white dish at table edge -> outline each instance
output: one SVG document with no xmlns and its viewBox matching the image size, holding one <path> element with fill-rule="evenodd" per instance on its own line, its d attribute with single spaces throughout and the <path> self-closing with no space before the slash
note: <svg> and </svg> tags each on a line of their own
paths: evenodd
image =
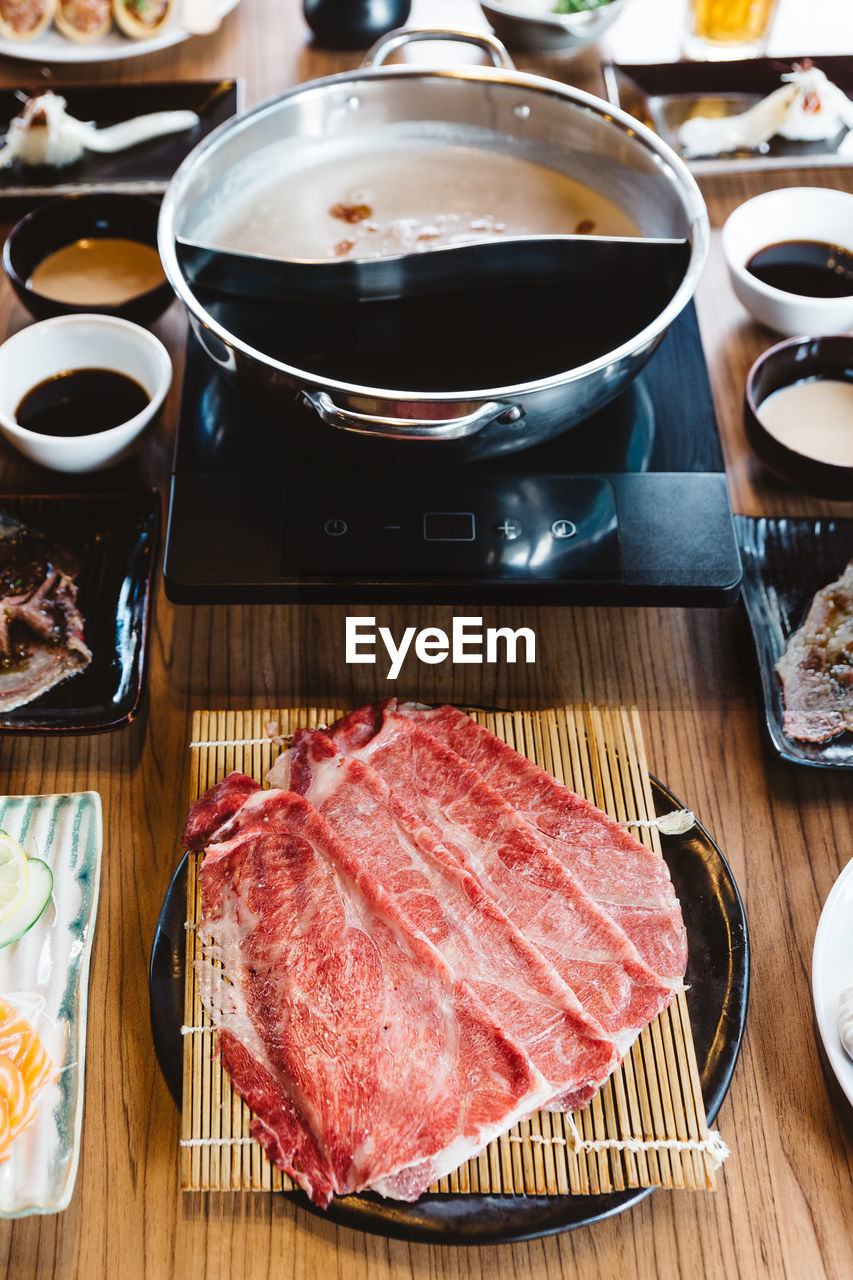
<svg viewBox="0 0 853 1280">
<path fill-rule="evenodd" d="M 50 1056 L 58 1078 L 46 1084 L 37 1097 L 35 1118 L 15 1139 L 0 1167 L 0 1219 L 59 1212 L 67 1207 L 73 1194 L 79 1158 L 82 1123 L 89 967 L 99 892 L 102 833 L 101 799 L 96 791 L 65 794 L 0 797 L 0 826 L 21 843 L 27 852 L 48 862 L 54 877 L 53 896 L 40 920 L 16 942 L 0 950 L 0 992 L 31 1022 Z"/>
<path fill-rule="evenodd" d="M 843 1091 L 853 1107 L 853 1062 L 841 1044 L 838 1020 L 840 995 L 845 988 L 853 984 L 853 858 L 838 877 L 825 902 L 818 924 L 813 947 L 812 976 L 813 1001 L 819 1033 L 832 1069 Z"/>
<path fill-rule="evenodd" d="M 51 27 L 41 35 L 29 41 L 17 41 L 0 37 L 0 55 L 21 60 L 46 64 L 81 64 L 117 61 L 157 52 L 169 48 L 190 38 L 191 33 L 183 28 L 180 17 L 180 0 L 163 32 L 149 39 L 134 40 L 123 35 L 114 27 L 99 41 L 89 45 L 76 43 L 61 34 L 56 27 Z M 221 20 L 236 7 L 240 0 L 219 0 L 219 15 Z"/>
</svg>

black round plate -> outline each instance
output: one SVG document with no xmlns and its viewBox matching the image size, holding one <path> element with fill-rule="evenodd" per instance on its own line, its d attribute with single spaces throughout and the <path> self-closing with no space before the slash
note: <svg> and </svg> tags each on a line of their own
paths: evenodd
<svg viewBox="0 0 853 1280">
<path fill-rule="evenodd" d="M 698 823 L 686 836 L 662 837 L 663 851 L 681 904 L 689 942 L 687 999 L 708 1122 L 714 1119 L 727 1092 L 741 1044 L 747 1008 L 750 964 L 746 918 L 738 889 L 726 861 L 707 831 Z M 319 1211 L 301 1191 L 284 1193 L 303 1207 L 342 1225 L 406 1240 L 450 1244 L 481 1244 L 517 1241 L 587 1225 L 625 1211 L 652 1193 L 652 1187 L 596 1196 L 555 1196 L 426 1195 L 412 1205 L 391 1201 L 367 1192 L 334 1200 L 327 1211 Z M 182 1084 L 182 1051 L 187 859 L 183 858 L 167 891 L 155 934 L 149 975 L 151 1025 L 157 1059 L 175 1103 L 180 1108 Z M 653 778 L 653 792 L 657 814 L 685 807 Z"/>
</svg>

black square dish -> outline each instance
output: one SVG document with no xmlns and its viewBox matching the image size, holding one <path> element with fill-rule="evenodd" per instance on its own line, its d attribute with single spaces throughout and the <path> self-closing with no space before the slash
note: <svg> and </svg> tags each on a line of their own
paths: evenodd
<svg viewBox="0 0 853 1280">
<path fill-rule="evenodd" d="M 155 490 L 136 493 L 47 496 L 0 496 L 0 508 L 69 551 L 79 563 L 77 603 L 84 620 L 84 636 L 93 656 L 88 668 L 55 686 L 37 699 L 0 716 L 0 733 L 89 733 L 120 728 L 135 718 L 140 706 L 147 666 L 147 642 L 150 620 L 152 574 L 155 565 L 160 522 L 160 499 Z"/>
<path fill-rule="evenodd" d="M 810 62 L 849 97 L 853 92 L 853 57 L 840 55 L 780 59 L 774 58 L 737 59 L 728 61 L 685 61 L 656 64 L 606 64 L 604 70 L 607 99 L 653 129 L 684 159 L 677 135 L 682 123 L 693 114 L 723 116 L 742 113 L 783 85 L 782 76 L 799 64 Z M 776 136 L 758 150 L 742 150 L 686 159 L 690 169 L 698 175 L 729 172 L 851 164 L 853 151 L 847 143 L 850 131 L 843 127 L 835 137 L 816 141 L 795 141 Z"/>
<path fill-rule="evenodd" d="M 68 85 L 56 89 L 66 101 L 68 113 L 81 121 L 92 121 L 100 128 L 155 111 L 192 110 L 200 117 L 197 125 L 189 130 L 157 138 L 113 154 L 85 153 L 79 161 L 60 168 L 44 166 L 25 166 L 18 162 L 0 170 L 0 200 L 30 200 L 91 191 L 117 191 L 161 196 L 171 177 L 186 155 L 206 136 L 243 107 L 243 82 L 230 79 L 218 81 Z M 47 85 L 0 90 L 0 132 L 5 131 L 10 120 L 20 112 L 23 98 L 45 92 Z"/>
<path fill-rule="evenodd" d="M 800 742 L 786 736 L 782 727 L 783 705 L 781 685 L 774 669 L 792 633 L 803 623 L 815 592 L 839 578 L 853 555 L 853 519 L 769 519 L 735 515 L 735 524 L 744 570 L 742 590 L 758 659 L 766 723 L 771 742 L 778 755 L 789 762 L 825 768 L 853 768 L 853 733 L 844 733 L 823 743 Z"/>
</svg>

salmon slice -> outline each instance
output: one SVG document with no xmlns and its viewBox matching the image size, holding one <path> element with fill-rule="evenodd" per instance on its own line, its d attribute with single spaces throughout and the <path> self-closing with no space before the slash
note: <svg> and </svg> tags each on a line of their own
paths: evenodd
<svg viewBox="0 0 853 1280">
<path fill-rule="evenodd" d="M 9 1104 L 3 1096 L 0 1096 L 0 1162 L 7 1158 L 6 1152 L 11 1142 L 12 1131 Z"/>
<path fill-rule="evenodd" d="M 0 1095 L 8 1105 L 10 1125 L 16 1129 L 22 1124 L 30 1108 L 30 1094 L 23 1073 L 15 1062 L 8 1055 L 0 1055 Z"/>
<path fill-rule="evenodd" d="M 34 1116 L 36 1111 L 35 1100 L 39 1092 L 53 1075 L 53 1065 L 36 1032 L 8 1001 L 0 997 L 0 1159 L 4 1159 L 13 1140 Z"/>
</svg>

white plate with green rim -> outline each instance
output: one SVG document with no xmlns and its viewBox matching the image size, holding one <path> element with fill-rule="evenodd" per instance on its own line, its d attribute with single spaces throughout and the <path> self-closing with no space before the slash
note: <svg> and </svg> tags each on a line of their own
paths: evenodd
<svg viewBox="0 0 853 1280">
<path fill-rule="evenodd" d="M 0 1167 L 0 1218 L 59 1212 L 68 1206 L 73 1192 L 79 1156 L 82 1119 L 89 965 L 98 901 L 102 837 L 101 802 L 96 791 L 59 795 L 0 797 L 0 827 L 20 843 L 28 855 L 44 860 L 53 872 L 53 897 L 30 930 L 0 951 L 0 992 L 34 1027 L 52 1061 L 56 1075 L 37 1096 L 35 1118 L 17 1135 Z"/>
</svg>

